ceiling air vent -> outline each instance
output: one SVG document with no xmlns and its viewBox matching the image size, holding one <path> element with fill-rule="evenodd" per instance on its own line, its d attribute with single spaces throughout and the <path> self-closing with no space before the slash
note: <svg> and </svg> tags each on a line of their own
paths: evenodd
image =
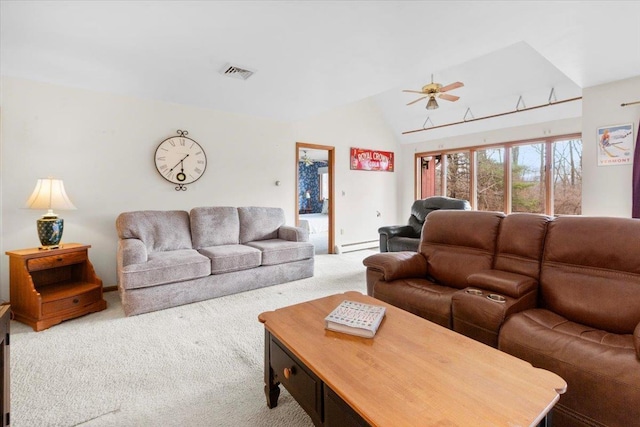
<svg viewBox="0 0 640 427">
<path fill-rule="evenodd" d="M 254 72 L 231 64 L 227 64 L 222 70 L 222 74 L 231 77 L 239 79 L 246 80 L 254 74 Z"/>
</svg>

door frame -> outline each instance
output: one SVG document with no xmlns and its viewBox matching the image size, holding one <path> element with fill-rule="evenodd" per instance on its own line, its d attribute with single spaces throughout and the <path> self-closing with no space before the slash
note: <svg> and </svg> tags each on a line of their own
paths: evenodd
<svg viewBox="0 0 640 427">
<path fill-rule="evenodd" d="M 300 226 L 299 210 L 300 212 L 298 188 L 299 186 L 299 168 L 298 170 L 300 151 L 306 149 L 311 149 L 324 150 L 328 152 L 328 175 L 329 187 L 328 191 L 329 195 L 328 212 L 328 254 L 334 254 L 335 239 L 334 226 L 335 222 L 334 211 L 334 187 L 335 147 L 323 145 L 300 142 L 296 142 L 295 157 L 295 217 L 296 226 Z"/>
</svg>

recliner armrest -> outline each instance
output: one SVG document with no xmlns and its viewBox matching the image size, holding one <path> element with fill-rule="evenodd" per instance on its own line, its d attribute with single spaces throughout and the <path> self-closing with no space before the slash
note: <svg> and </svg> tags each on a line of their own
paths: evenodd
<svg viewBox="0 0 640 427">
<path fill-rule="evenodd" d="M 634 331 L 633 337 L 636 354 L 637 357 L 640 361 L 640 322 L 636 327 Z"/>
<path fill-rule="evenodd" d="M 148 258 L 147 250 L 145 245 L 141 240 L 133 238 L 128 238 L 126 239 L 120 239 L 118 245 L 118 257 L 123 267 L 133 264 L 137 264 L 147 262 Z"/>
<path fill-rule="evenodd" d="M 531 277 L 515 273 L 491 269 L 493 270 L 484 270 L 480 272 L 471 274 L 467 278 L 467 283 L 471 286 L 506 295 L 514 298 L 518 298 L 536 289 L 538 285 L 538 281 Z"/>
<path fill-rule="evenodd" d="M 402 252 L 390 252 L 371 255 L 363 260 L 363 264 L 369 269 L 377 270 L 382 273 L 385 281 L 389 281 L 406 278 L 424 278 L 427 274 L 427 262 L 423 255 L 413 252 L 404 251 Z"/>
<path fill-rule="evenodd" d="M 384 226 L 379 228 L 378 231 L 381 234 L 385 234 L 389 238 L 398 236 L 405 237 L 421 237 L 416 234 L 414 228 L 408 225 L 393 225 L 391 226 Z"/>
<path fill-rule="evenodd" d="M 309 231 L 301 227 L 296 227 L 283 225 L 278 228 L 278 237 L 281 239 L 296 242 L 309 242 Z"/>
</svg>

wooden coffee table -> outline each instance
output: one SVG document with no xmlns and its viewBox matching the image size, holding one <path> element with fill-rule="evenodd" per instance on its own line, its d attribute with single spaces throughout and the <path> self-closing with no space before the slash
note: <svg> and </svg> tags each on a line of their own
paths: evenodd
<svg viewBox="0 0 640 427">
<path fill-rule="evenodd" d="M 265 325 L 265 392 L 269 409 L 277 406 L 280 382 L 312 418 L 315 425 L 343 426 L 524 426 L 545 425 L 547 415 L 566 388 L 566 382 L 554 373 L 533 367 L 526 362 L 378 300 L 356 292 L 347 292 L 260 314 L 259 319 Z M 387 306 L 386 315 L 375 337 L 370 339 L 324 330 L 324 318 L 344 299 Z"/>
</svg>

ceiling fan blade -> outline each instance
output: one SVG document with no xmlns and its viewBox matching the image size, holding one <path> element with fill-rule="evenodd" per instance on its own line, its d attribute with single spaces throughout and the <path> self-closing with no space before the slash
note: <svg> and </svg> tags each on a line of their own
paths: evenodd
<svg viewBox="0 0 640 427">
<path fill-rule="evenodd" d="M 460 98 L 458 96 L 447 94 L 441 94 L 440 93 L 439 98 L 444 99 L 450 101 L 456 101 Z"/>
<path fill-rule="evenodd" d="M 411 105 L 424 99 L 428 97 L 429 96 L 425 96 L 421 97 L 405 105 Z"/>
<path fill-rule="evenodd" d="M 462 87 L 465 85 L 461 82 L 455 82 L 441 88 L 440 87 L 439 92 L 444 92 L 455 89 L 461 87 Z"/>
<path fill-rule="evenodd" d="M 409 90 L 404 90 L 402 92 L 414 93 L 423 94 L 425 93 L 423 91 Z"/>
</svg>

